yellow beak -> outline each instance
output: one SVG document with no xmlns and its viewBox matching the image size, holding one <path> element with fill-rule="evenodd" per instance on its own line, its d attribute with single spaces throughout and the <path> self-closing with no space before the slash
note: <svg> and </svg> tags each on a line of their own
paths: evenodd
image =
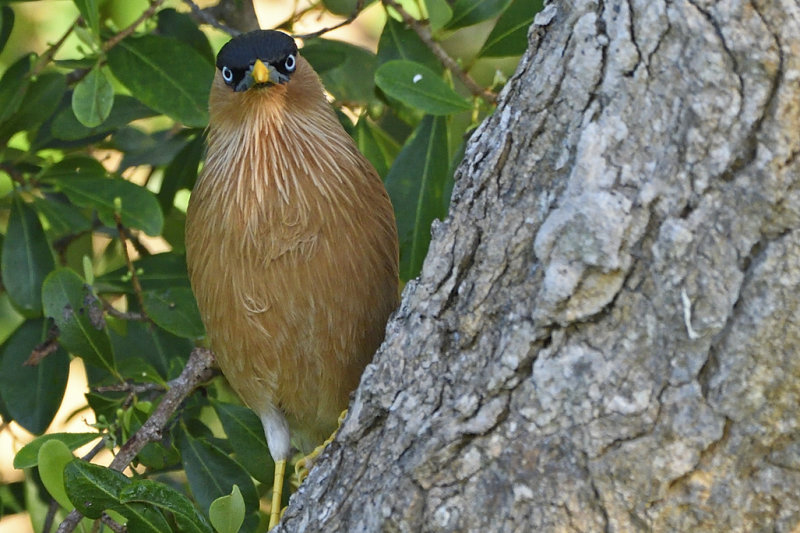
<svg viewBox="0 0 800 533">
<path fill-rule="evenodd" d="M 270 82 L 270 73 L 268 67 L 260 60 L 256 58 L 252 71 L 252 77 L 256 84 L 262 84 Z"/>
</svg>

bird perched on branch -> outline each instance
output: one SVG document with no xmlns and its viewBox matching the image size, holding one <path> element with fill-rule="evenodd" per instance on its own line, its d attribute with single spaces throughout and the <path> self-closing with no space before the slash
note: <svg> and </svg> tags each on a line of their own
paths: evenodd
<svg viewBox="0 0 800 533">
<path fill-rule="evenodd" d="M 291 37 L 278 31 L 260 30 L 237 36 L 220 49 L 210 96 L 207 158 L 189 202 L 186 224 L 186 251 L 190 278 L 213 351 L 225 376 L 246 404 L 260 416 L 276 469 L 270 528 L 277 522 L 285 464 L 290 455 L 290 437 L 305 452 L 334 431 L 364 368 L 383 339 L 386 321 L 398 302 L 398 241 L 393 209 L 379 176 L 339 123 L 327 100 L 320 80 Z"/>
</svg>

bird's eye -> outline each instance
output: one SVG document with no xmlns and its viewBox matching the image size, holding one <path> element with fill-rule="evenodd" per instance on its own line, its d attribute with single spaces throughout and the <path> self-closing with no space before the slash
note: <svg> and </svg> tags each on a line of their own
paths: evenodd
<svg viewBox="0 0 800 533">
<path fill-rule="evenodd" d="M 227 66 L 223 66 L 222 71 L 221 70 L 223 79 L 226 83 L 230 83 L 233 79 L 233 74 L 232 70 L 228 67 Z"/>
<path fill-rule="evenodd" d="M 294 54 L 291 54 L 287 56 L 287 57 L 284 64 L 285 69 L 289 72 L 293 72 L 295 70 L 296 66 L 296 60 Z"/>
</svg>

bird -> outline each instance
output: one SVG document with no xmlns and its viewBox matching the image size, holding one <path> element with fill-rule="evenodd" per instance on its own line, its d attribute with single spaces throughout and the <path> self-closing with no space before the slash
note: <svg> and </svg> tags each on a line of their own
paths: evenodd
<svg viewBox="0 0 800 533">
<path fill-rule="evenodd" d="M 186 214 L 186 257 L 189 277 L 210 346 L 226 379 L 247 406 L 259 416 L 275 466 L 269 529 L 278 523 L 284 472 L 293 446 L 305 453 L 334 432 L 363 371 L 382 342 L 387 321 L 398 304 L 398 239 L 394 210 L 382 180 L 342 126 L 327 99 L 323 84 L 290 35 L 276 30 L 255 30 L 232 38 L 219 51 L 210 92 L 206 159 L 192 192 Z"/>
</svg>

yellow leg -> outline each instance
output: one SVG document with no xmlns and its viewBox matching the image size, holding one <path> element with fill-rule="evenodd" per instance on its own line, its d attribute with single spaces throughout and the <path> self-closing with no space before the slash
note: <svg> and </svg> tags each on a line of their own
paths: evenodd
<svg viewBox="0 0 800 533">
<path fill-rule="evenodd" d="M 270 511 L 270 518 L 268 530 L 270 530 L 278 524 L 281 514 L 281 505 L 282 493 L 286 464 L 286 460 L 280 460 L 275 462 L 275 466 L 272 501 Z"/>
<path fill-rule="evenodd" d="M 295 478 L 297 481 L 298 485 L 308 476 L 309 470 L 309 466 L 322 452 L 325 448 L 334 438 L 345 418 L 347 413 L 346 409 L 340 413 L 336 430 L 319 446 L 315 448 L 312 452 L 298 460 L 295 464 Z"/>
</svg>

